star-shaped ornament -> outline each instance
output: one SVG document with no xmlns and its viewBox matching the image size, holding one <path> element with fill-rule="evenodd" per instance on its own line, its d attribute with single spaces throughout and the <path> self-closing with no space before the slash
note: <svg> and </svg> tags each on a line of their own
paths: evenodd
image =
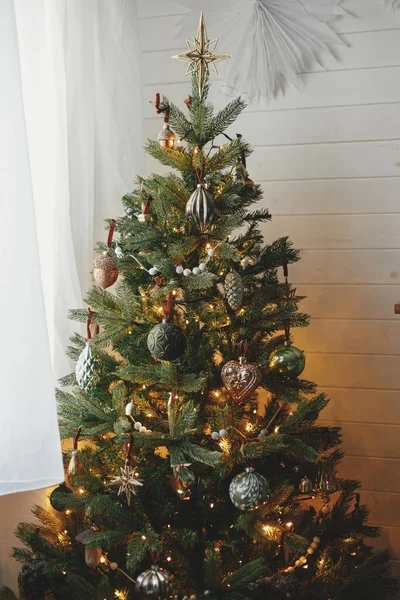
<svg viewBox="0 0 400 600">
<path fill-rule="evenodd" d="M 121 474 L 113 478 L 109 484 L 111 486 L 119 486 L 118 495 L 124 494 L 126 498 L 127 503 L 130 507 L 131 498 L 132 494 L 136 495 L 137 491 L 135 486 L 141 486 L 144 484 L 137 479 L 135 472 L 135 468 L 130 466 L 129 462 L 126 462 L 124 467 L 121 467 L 120 470 Z"/>
<path fill-rule="evenodd" d="M 192 40 L 186 40 L 188 48 L 188 52 L 176 55 L 171 57 L 184 62 L 189 63 L 186 74 L 196 73 L 200 98 L 202 97 L 206 80 L 210 72 L 218 74 L 215 63 L 232 57 L 230 54 L 217 52 L 215 50 L 219 39 L 210 40 L 207 35 L 204 17 L 202 11 L 201 13 L 197 36 Z"/>
</svg>

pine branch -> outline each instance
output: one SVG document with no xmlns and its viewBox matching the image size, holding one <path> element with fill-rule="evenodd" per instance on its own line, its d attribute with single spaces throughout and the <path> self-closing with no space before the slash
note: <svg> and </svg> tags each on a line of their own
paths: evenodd
<svg viewBox="0 0 400 600">
<path fill-rule="evenodd" d="M 217 114 L 210 122 L 209 127 L 209 138 L 210 140 L 216 137 L 221 134 L 232 124 L 233 124 L 241 113 L 246 107 L 246 104 L 240 97 L 235 99 L 231 102 L 224 108 L 220 111 Z"/>
</svg>

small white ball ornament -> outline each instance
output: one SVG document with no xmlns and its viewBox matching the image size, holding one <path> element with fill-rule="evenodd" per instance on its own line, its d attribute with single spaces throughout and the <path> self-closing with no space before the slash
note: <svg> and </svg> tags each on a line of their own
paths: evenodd
<svg viewBox="0 0 400 600">
<path fill-rule="evenodd" d="M 191 274 L 191 270 L 187 268 L 185 270 L 184 268 L 183 275 L 186 277 L 190 275 Z"/>
<path fill-rule="evenodd" d="M 155 266 L 149 269 L 149 274 L 153 276 L 157 274 L 158 272 L 158 270 Z"/>
<path fill-rule="evenodd" d="M 211 434 L 211 438 L 214 440 L 218 440 L 219 438 L 219 434 L 218 432 L 214 432 Z"/>
<path fill-rule="evenodd" d="M 181 266 L 177 266 L 175 270 L 177 274 L 182 274 L 183 272 L 183 267 Z"/>
<path fill-rule="evenodd" d="M 143 425 L 139 422 L 135 422 L 134 427 L 135 430 L 140 431 L 140 429 L 142 426 Z"/>
<path fill-rule="evenodd" d="M 225 429 L 221 429 L 219 432 L 219 436 L 221 437 L 225 437 L 227 435 L 227 431 Z"/>
<path fill-rule="evenodd" d="M 210 248 L 211 249 L 208 249 L 207 253 L 209 257 L 213 257 L 215 253 L 214 249 Z"/>
<path fill-rule="evenodd" d="M 207 268 L 206 264 L 202 263 L 200 263 L 199 266 L 200 271 L 204 272 L 204 270 L 205 272 Z"/>
<path fill-rule="evenodd" d="M 193 275 L 199 275 L 201 272 L 200 268 L 198 267 L 194 267 L 193 270 Z"/>
<path fill-rule="evenodd" d="M 111 570 L 116 571 L 118 568 L 118 564 L 115 562 L 111 562 L 110 565 L 109 564 Z"/>
</svg>

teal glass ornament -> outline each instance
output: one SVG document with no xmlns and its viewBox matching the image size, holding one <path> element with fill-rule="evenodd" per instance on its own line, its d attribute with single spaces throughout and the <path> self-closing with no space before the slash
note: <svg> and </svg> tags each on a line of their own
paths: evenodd
<svg viewBox="0 0 400 600">
<path fill-rule="evenodd" d="M 256 509 L 265 502 L 269 493 L 269 485 L 265 477 L 255 472 L 252 467 L 247 467 L 245 472 L 238 475 L 232 480 L 229 489 L 230 498 L 234 505 L 241 510 L 246 511 L 251 511 Z"/>
<path fill-rule="evenodd" d="M 172 361 L 176 360 L 182 356 L 186 349 L 187 341 L 185 334 L 181 330 L 166 319 L 163 319 L 162 323 L 159 324 L 152 328 L 148 335 L 147 341 L 147 345 L 150 352 L 157 359 L 165 361 Z"/>
<path fill-rule="evenodd" d="M 284 345 L 279 347 L 271 353 L 269 361 L 269 366 L 271 370 L 287 377 L 295 378 L 299 376 L 303 371 L 305 367 L 305 357 L 303 352 L 299 349 L 292 345 Z"/>
</svg>

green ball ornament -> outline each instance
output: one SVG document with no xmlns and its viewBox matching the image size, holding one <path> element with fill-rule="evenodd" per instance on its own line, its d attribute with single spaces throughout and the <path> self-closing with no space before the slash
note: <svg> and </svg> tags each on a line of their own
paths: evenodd
<svg viewBox="0 0 400 600">
<path fill-rule="evenodd" d="M 269 366 L 271 370 L 287 377 L 295 378 L 299 376 L 303 371 L 305 367 L 305 357 L 303 352 L 299 349 L 292 345 L 283 345 L 271 353 L 269 361 Z"/>
<path fill-rule="evenodd" d="M 73 493 L 71 489 L 67 486 L 65 482 L 62 483 L 51 492 L 49 499 L 51 505 L 53 509 L 59 512 L 64 512 L 68 509 L 65 505 L 65 496 Z"/>
<path fill-rule="evenodd" d="M 185 334 L 177 327 L 168 321 L 167 319 L 163 319 L 163 322 L 157 325 L 149 332 L 147 340 L 147 345 L 150 352 L 157 359 L 165 361 L 172 361 L 176 360 L 182 356 L 186 349 L 187 341 Z"/>
<path fill-rule="evenodd" d="M 241 510 L 246 511 L 251 511 L 256 509 L 265 502 L 269 493 L 269 485 L 265 477 L 255 472 L 252 467 L 247 467 L 245 472 L 238 475 L 232 480 L 229 489 L 230 498 L 234 505 Z"/>
</svg>

